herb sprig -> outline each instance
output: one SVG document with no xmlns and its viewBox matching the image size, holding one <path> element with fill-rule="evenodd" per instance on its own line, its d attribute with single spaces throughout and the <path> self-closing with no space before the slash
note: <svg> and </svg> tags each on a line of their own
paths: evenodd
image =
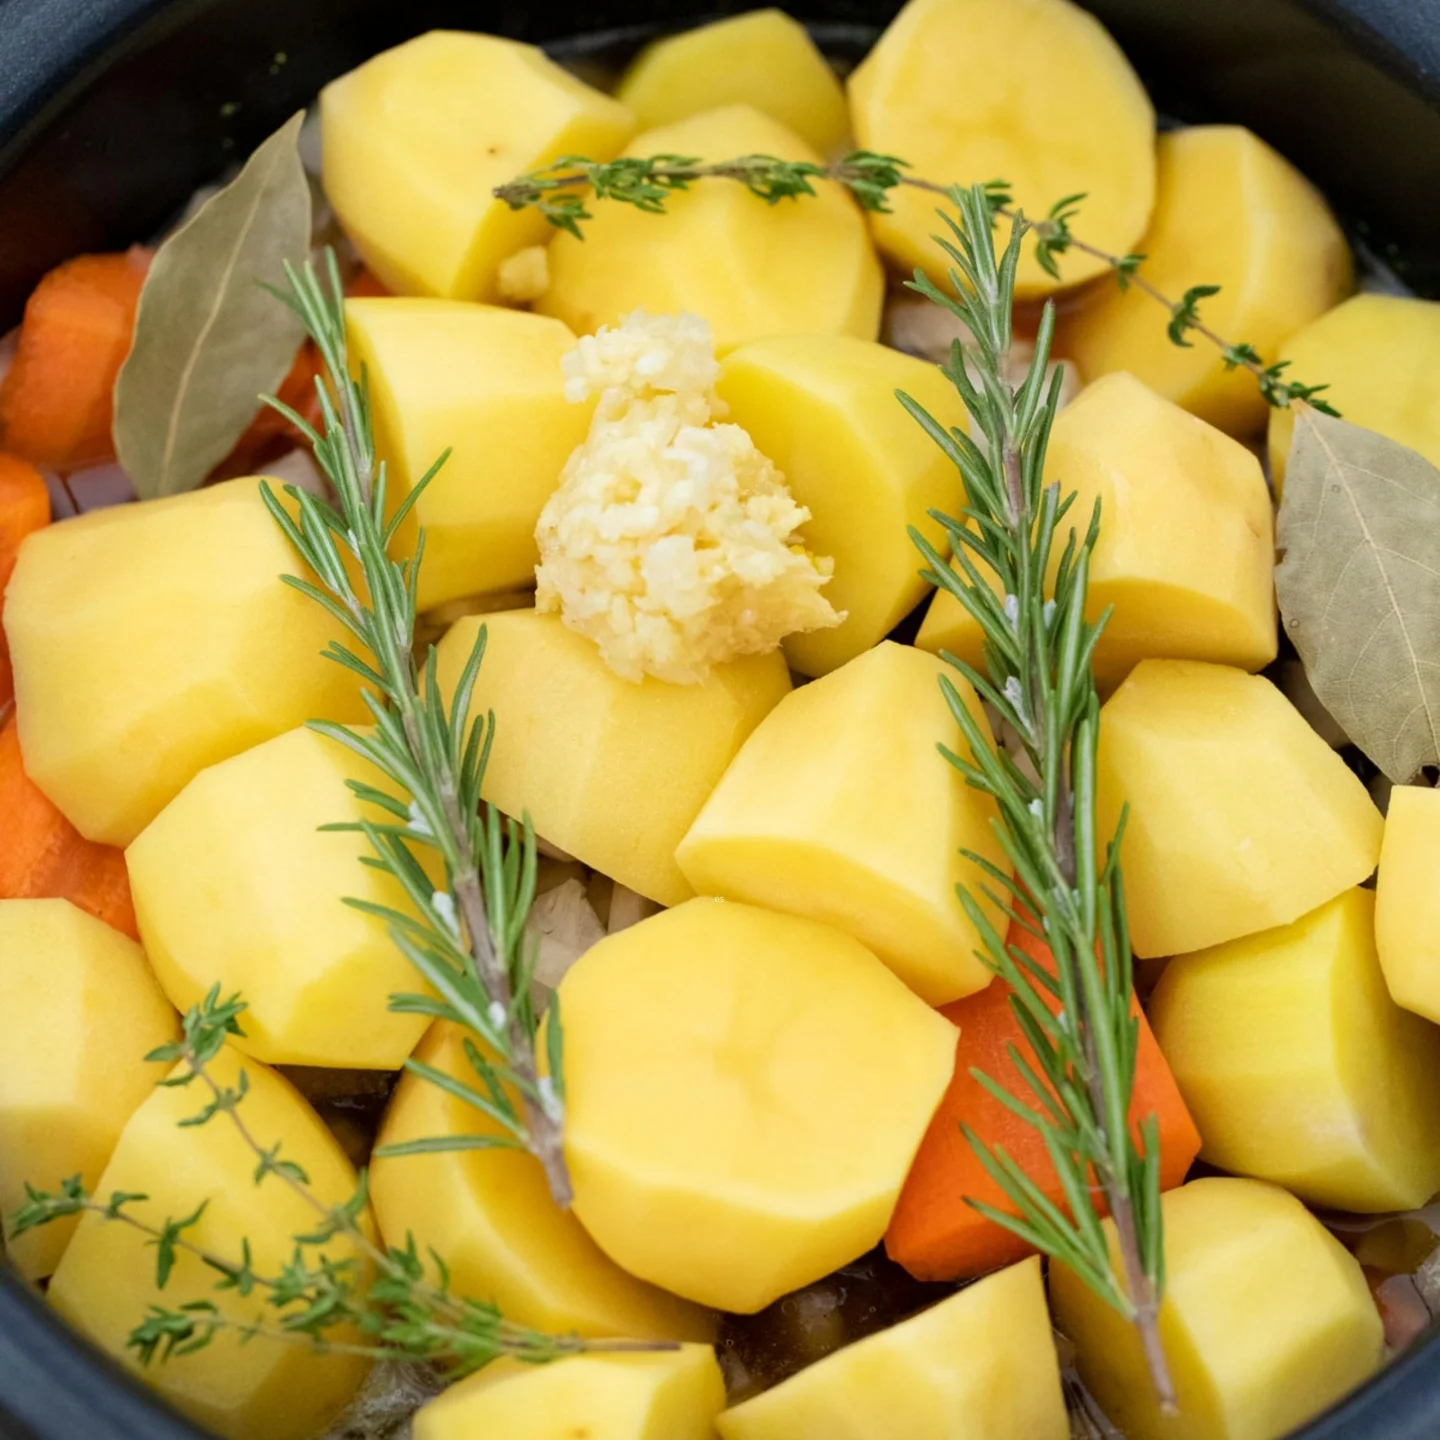
<svg viewBox="0 0 1440 1440">
<path fill-rule="evenodd" d="M 580 238 L 582 223 L 592 218 L 585 197 L 631 204 L 649 213 L 663 213 L 668 196 L 704 178 L 737 180 L 766 203 L 815 195 L 815 181 L 830 180 L 847 188 L 866 211 L 888 213 L 890 191 L 903 186 L 950 198 L 955 187 L 908 173 L 910 166 L 901 158 L 858 150 L 831 164 L 791 161 L 759 153 L 716 162 L 665 154 L 600 162 L 568 154 L 548 166 L 495 188 L 494 195 L 513 209 L 537 208 L 551 224 Z M 1193 285 L 1179 300 L 1167 295 L 1143 275 L 1143 254 L 1115 255 L 1080 238 L 1070 227 L 1084 194 L 1062 197 L 1044 219 L 1028 219 L 1015 208 L 1012 191 L 999 179 L 981 186 L 993 216 L 1015 223 L 1022 220 L 1035 245 L 1035 257 L 1046 273 L 1058 279 L 1058 257 L 1073 249 L 1100 261 L 1112 271 L 1121 290 L 1134 286 L 1168 312 L 1167 333 L 1174 344 L 1187 348 L 1196 334 L 1220 350 L 1227 369 L 1242 368 L 1252 375 L 1266 403 L 1280 409 L 1302 400 L 1327 414 L 1337 414 L 1321 396 L 1327 385 L 1309 385 L 1286 377 L 1288 362 L 1267 363 L 1251 343 L 1228 341 L 1203 322 L 1198 305 L 1220 291 L 1213 285 Z"/>
</svg>

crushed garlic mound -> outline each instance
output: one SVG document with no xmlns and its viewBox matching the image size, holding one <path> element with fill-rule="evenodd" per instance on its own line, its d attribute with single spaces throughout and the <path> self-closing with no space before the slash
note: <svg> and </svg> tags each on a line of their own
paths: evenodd
<svg viewBox="0 0 1440 1440">
<path fill-rule="evenodd" d="M 834 562 L 810 555 L 794 533 L 811 515 L 793 500 L 781 474 L 739 426 L 720 423 L 725 407 L 713 391 L 719 372 L 707 321 L 690 314 L 652 316 L 640 310 L 582 340 L 564 360 L 567 399 L 578 404 L 599 395 L 588 438 L 575 450 L 538 522 L 537 610 L 560 614 L 568 627 L 594 640 L 612 671 L 633 682 L 647 675 L 672 683 L 702 683 L 713 666 L 743 655 L 773 651 L 787 634 L 837 625 L 844 619 L 821 594 Z"/>
</svg>

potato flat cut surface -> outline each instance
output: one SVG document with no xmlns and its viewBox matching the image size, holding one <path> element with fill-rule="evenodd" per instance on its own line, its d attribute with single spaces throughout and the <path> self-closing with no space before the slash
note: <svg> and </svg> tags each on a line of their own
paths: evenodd
<svg viewBox="0 0 1440 1440">
<path fill-rule="evenodd" d="M 1440 791 L 1424 786 L 1396 786 L 1392 791 L 1386 818 L 1376 892 L 1376 940 L 1379 959 L 1390 992 L 1399 1006 L 1440 1024 Z"/>
<path fill-rule="evenodd" d="M 575 1187 L 575 1212 L 604 1250 L 631 1272 L 705 1304 L 748 1314 L 858 1257 L 879 1241 L 927 1123 L 951 1076 L 955 1029 L 906 990 L 865 947 L 830 927 L 728 901 L 698 898 L 612 936 L 580 958 L 560 986 L 567 1090 L 566 1151 Z"/>
</svg>

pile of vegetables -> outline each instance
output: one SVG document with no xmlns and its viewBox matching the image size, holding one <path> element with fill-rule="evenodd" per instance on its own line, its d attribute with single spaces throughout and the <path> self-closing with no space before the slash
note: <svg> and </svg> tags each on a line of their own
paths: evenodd
<svg viewBox="0 0 1440 1440">
<path fill-rule="evenodd" d="M 1276 1440 L 1356 1387 L 1424 1327 L 1440 1177 L 1440 436 L 1427 389 L 1440 307 L 1406 295 L 1358 293 L 1344 232 L 1310 182 L 1248 130 L 1208 125 L 1158 134 L 1146 91 L 1109 34 L 1071 0 L 910 0 L 844 87 L 797 22 L 766 9 L 655 41 L 605 95 L 532 48 L 493 36 L 433 31 L 372 59 L 321 94 L 318 163 L 298 115 L 154 248 L 71 260 L 39 283 L 0 381 L 0 1210 L 7 1257 L 78 1330 L 229 1440 L 315 1440 L 375 1413 L 407 1416 L 415 1439 L 1066 1440 L 1071 1434 Z"/>
</svg>

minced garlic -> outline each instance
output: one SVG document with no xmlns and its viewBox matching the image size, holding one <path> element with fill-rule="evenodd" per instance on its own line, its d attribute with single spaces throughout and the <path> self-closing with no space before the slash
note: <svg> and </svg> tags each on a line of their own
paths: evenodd
<svg viewBox="0 0 1440 1440">
<path fill-rule="evenodd" d="M 599 397 L 588 437 L 572 456 L 538 523 L 537 609 L 561 614 L 566 625 L 593 640 L 614 672 L 635 682 L 648 675 L 674 683 L 701 683 L 713 666 L 741 655 L 773 651 L 787 634 L 838 625 L 842 619 L 820 592 L 834 565 L 807 552 L 795 533 L 811 516 L 789 493 L 783 477 L 740 426 L 719 423 L 725 408 L 713 390 L 719 373 L 707 322 L 693 315 L 650 316 L 640 310 L 581 342 L 564 360 L 567 398 L 576 403 Z"/>
</svg>

